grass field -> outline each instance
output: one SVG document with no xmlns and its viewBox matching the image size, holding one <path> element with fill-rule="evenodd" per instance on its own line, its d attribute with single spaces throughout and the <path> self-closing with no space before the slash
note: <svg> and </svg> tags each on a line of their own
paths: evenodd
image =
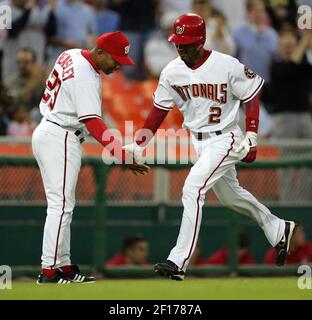
<svg viewBox="0 0 312 320">
<path fill-rule="evenodd" d="M 300 290 L 297 286 L 297 278 L 230 278 L 196 279 L 188 279 L 182 282 L 176 282 L 164 279 L 154 280 L 101 280 L 94 284 L 74 284 L 61 286 L 51 285 L 39 286 L 31 281 L 13 281 L 11 290 L 0 290 L 0 300 L 15 299 L 96 299 L 112 300 L 137 299 L 143 300 L 158 299 L 164 300 L 173 299 L 181 300 L 180 299 L 190 300 L 197 299 L 201 300 L 220 299 L 312 299 L 312 290 Z"/>
</svg>

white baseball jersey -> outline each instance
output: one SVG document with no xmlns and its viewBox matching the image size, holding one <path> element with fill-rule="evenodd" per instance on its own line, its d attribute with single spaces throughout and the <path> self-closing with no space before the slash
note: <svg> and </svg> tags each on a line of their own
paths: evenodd
<svg viewBox="0 0 312 320">
<path fill-rule="evenodd" d="M 168 110 L 172 109 L 174 105 L 178 106 L 184 117 L 183 127 L 187 128 L 194 132 L 212 132 L 235 126 L 238 122 L 240 101 L 247 102 L 253 98 L 260 90 L 264 82 L 262 78 L 246 67 L 233 57 L 214 51 L 213 50 L 206 61 L 196 69 L 189 68 L 179 57 L 169 63 L 163 70 L 161 74 L 158 86 L 154 94 L 154 105 L 159 108 L 164 110 Z"/>
<path fill-rule="evenodd" d="M 102 111 L 101 107 L 102 95 L 102 83 L 100 75 L 93 65 L 87 59 L 82 53 L 82 49 L 73 49 L 64 52 L 58 57 L 49 77 L 46 82 L 46 88 L 40 104 L 40 113 L 47 119 L 57 123 L 63 127 L 68 128 L 79 129 L 85 125 L 79 121 L 90 118 L 102 118 Z"/>
</svg>

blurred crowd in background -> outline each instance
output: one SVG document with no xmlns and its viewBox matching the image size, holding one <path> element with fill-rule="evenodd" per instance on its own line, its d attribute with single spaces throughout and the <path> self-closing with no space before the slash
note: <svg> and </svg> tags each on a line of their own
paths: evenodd
<svg viewBox="0 0 312 320">
<path fill-rule="evenodd" d="M 105 32 L 121 30 L 127 34 L 131 44 L 130 54 L 137 64 L 122 69 L 128 81 L 157 80 L 161 71 L 169 61 L 178 56 L 175 48 L 167 39 L 174 21 L 179 15 L 189 12 L 200 14 L 206 21 L 207 40 L 205 45 L 206 49 L 215 50 L 237 57 L 244 64 L 265 79 L 266 83 L 261 95 L 260 137 L 295 138 L 312 138 L 312 30 L 301 30 L 297 27 L 298 7 L 304 5 L 312 6 L 312 0 L 143 0 L 0 0 L 0 5 L 9 5 L 12 10 L 12 29 L 0 30 L 1 81 L 0 86 L 0 135 L 17 136 L 30 136 L 40 118 L 38 106 L 45 87 L 45 81 L 57 57 L 62 51 L 73 48 L 90 48 L 94 46 L 96 37 Z"/>
<path fill-rule="evenodd" d="M 141 235 L 135 235 L 124 238 L 122 250 L 106 262 L 105 267 L 132 266 L 139 266 L 143 267 L 152 264 L 149 260 L 149 243 L 147 239 Z M 255 259 L 251 247 L 251 239 L 248 233 L 242 229 L 238 235 L 237 258 L 237 263 L 240 265 L 250 265 L 262 263 L 268 265 L 275 265 L 276 257 L 276 253 L 274 248 L 270 248 L 266 251 L 262 260 Z M 286 264 L 291 265 L 297 265 L 312 262 L 312 243 L 306 239 L 306 235 L 303 226 L 299 226 L 294 236 L 291 247 L 291 252 L 286 261 Z M 214 252 L 213 251 L 210 255 L 202 249 L 201 240 L 198 241 L 190 262 L 190 266 L 221 265 L 225 266 L 229 264 L 229 250 L 226 246 L 219 248 Z"/>
</svg>

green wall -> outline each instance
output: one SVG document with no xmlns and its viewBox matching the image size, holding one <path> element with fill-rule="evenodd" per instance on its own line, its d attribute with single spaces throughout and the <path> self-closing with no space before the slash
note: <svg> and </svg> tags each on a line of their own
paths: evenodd
<svg viewBox="0 0 312 320">
<path fill-rule="evenodd" d="M 145 236 L 150 241 L 150 262 L 166 259 L 170 249 L 174 246 L 179 229 L 183 209 L 179 207 L 164 207 L 159 210 L 164 213 L 160 222 L 158 218 L 159 207 L 108 207 L 108 218 L 106 230 L 108 242 L 106 246 L 108 259 L 121 249 L 123 239 L 127 236 L 139 233 Z M 37 206 L 0 206 L 0 265 L 5 264 L 13 266 L 24 265 L 40 265 L 40 259 L 42 235 L 46 208 Z M 78 206 L 75 211 L 72 227 L 72 259 L 74 263 L 88 265 L 92 264 L 94 247 L 93 237 L 94 221 L 94 207 Z M 226 244 L 228 233 L 228 220 L 234 212 L 220 207 L 205 207 L 200 236 L 202 247 L 202 254 L 205 258 L 218 248 Z M 235 214 L 238 219 L 238 225 L 246 230 L 250 235 L 252 241 L 251 249 L 258 262 L 262 261 L 265 252 L 269 246 L 260 228 L 252 221 L 242 216 Z M 276 207 L 271 210 L 282 218 L 294 218 L 304 224 L 308 239 L 312 240 L 312 208 L 284 207 Z"/>
</svg>

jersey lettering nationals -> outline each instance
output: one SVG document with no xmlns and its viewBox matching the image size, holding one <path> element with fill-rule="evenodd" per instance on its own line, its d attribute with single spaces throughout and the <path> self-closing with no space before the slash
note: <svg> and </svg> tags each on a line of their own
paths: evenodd
<svg viewBox="0 0 312 320">
<path fill-rule="evenodd" d="M 202 84 L 197 84 L 178 86 L 172 86 L 172 87 L 181 97 L 185 102 L 189 99 L 199 97 L 206 98 L 219 103 L 224 104 L 227 102 L 227 83 L 217 84 L 204 84 L 200 83 Z"/>
</svg>

